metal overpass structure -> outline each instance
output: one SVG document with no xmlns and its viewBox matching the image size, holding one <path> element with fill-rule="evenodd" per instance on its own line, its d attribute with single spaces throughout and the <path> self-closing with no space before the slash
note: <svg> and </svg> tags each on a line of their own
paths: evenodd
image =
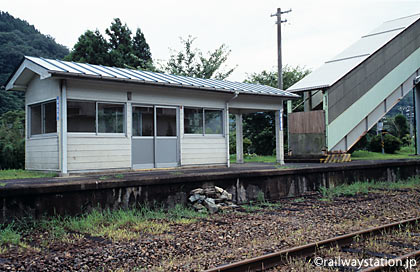
<svg viewBox="0 0 420 272">
<path fill-rule="evenodd" d="M 420 121 L 420 88 L 414 88 L 418 85 L 420 70 L 420 14 L 413 15 L 385 22 L 364 36 L 337 56 L 326 62 L 320 67 L 288 89 L 291 92 L 302 94 L 304 98 L 304 112 L 292 112 L 291 101 L 288 105 L 289 135 L 289 149 L 293 155 L 301 155 L 335 153 L 345 153 L 409 92 L 415 89 L 416 119 Z M 420 131 L 418 126 L 420 122 L 417 122 L 417 131 Z"/>
</svg>

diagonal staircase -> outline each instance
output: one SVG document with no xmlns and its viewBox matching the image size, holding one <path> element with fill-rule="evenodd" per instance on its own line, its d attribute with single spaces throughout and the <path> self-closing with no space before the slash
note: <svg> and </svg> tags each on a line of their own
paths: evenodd
<svg viewBox="0 0 420 272">
<path fill-rule="evenodd" d="M 408 63 L 402 64 L 380 81 L 367 93 L 353 104 L 344 112 L 328 125 L 327 132 L 327 145 L 329 151 L 348 151 L 362 137 L 389 111 L 406 95 L 414 88 L 413 82 L 419 74 L 420 62 L 420 50 L 418 50 L 417 62 L 415 58 L 409 64 L 412 69 L 408 69 L 402 66 Z M 416 71 L 410 74 L 412 70 Z"/>
<path fill-rule="evenodd" d="M 323 109 L 325 114 L 325 149 L 329 152 L 346 152 L 389 111 L 405 96 L 414 88 L 414 80 L 420 73 L 420 14 L 416 14 L 386 22 L 369 33 L 334 58 L 323 65 L 288 89 L 288 91 L 302 93 L 306 99 L 305 111 L 310 111 Z M 305 145 L 312 145 L 309 140 Z"/>
</svg>

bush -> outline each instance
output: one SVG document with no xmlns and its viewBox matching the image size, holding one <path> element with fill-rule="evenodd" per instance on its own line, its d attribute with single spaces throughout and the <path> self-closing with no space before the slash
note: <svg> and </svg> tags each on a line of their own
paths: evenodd
<svg viewBox="0 0 420 272">
<path fill-rule="evenodd" d="M 232 154 L 236 154 L 236 132 L 231 132 L 229 136 L 229 153 Z M 244 154 L 248 154 L 249 153 L 249 149 L 251 145 L 251 141 L 248 138 L 244 137 L 243 140 L 243 150 Z"/>
<path fill-rule="evenodd" d="M 401 139 L 403 146 L 409 146 L 413 144 L 413 140 L 410 135 L 411 134 L 406 134 L 406 135 L 401 138 Z"/>
<path fill-rule="evenodd" d="M 25 158 L 25 142 L 24 133 L 25 115 L 24 111 L 9 111 L 0 116 L 0 169 L 20 169 L 24 168 Z"/>
<path fill-rule="evenodd" d="M 368 138 L 368 134 L 365 134 L 364 136 L 360 138 L 356 144 L 347 152 L 351 154 L 355 151 L 358 150 L 364 150 L 368 149 L 369 142 Z"/>
<path fill-rule="evenodd" d="M 390 134 L 385 134 L 383 135 L 384 143 L 384 149 L 385 153 L 393 154 L 401 148 L 402 144 L 401 140 L 398 138 Z M 369 144 L 369 150 L 375 152 L 380 152 L 382 151 L 381 140 L 381 135 L 375 135 L 371 140 Z"/>
</svg>

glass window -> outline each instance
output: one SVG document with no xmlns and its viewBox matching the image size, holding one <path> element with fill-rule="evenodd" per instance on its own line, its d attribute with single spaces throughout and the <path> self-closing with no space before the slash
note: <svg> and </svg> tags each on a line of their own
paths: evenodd
<svg viewBox="0 0 420 272">
<path fill-rule="evenodd" d="M 30 106 L 30 134 L 33 135 L 41 134 L 42 132 L 42 124 L 41 120 L 42 116 L 41 105 L 37 105 L 33 106 Z"/>
<path fill-rule="evenodd" d="M 124 133 L 124 105 L 98 103 L 98 133 Z"/>
<path fill-rule="evenodd" d="M 156 112 L 157 132 L 157 136 L 175 136 L 177 135 L 176 126 L 176 109 L 170 108 L 156 108 Z"/>
<path fill-rule="evenodd" d="M 184 108 L 184 133 L 189 134 L 203 134 L 203 110 L 201 109 L 195 108 L 197 109 L 191 108 Z"/>
<path fill-rule="evenodd" d="M 223 115 L 221 110 L 206 110 L 204 111 L 205 117 L 205 134 L 222 134 L 223 132 L 223 125 L 222 127 L 223 122 L 222 121 Z"/>
<path fill-rule="evenodd" d="M 50 133 L 54 133 L 57 131 L 56 108 L 56 101 L 52 102 L 49 102 L 41 104 L 29 106 L 30 110 L 30 135 L 34 135 Z"/>
<path fill-rule="evenodd" d="M 194 134 L 223 134 L 223 110 L 210 110 L 199 108 L 195 109 L 191 108 L 184 108 L 184 133 L 189 134 L 187 133 Z M 203 116 L 204 118 L 204 125 L 203 122 Z"/>
<path fill-rule="evenodd" d="M 132 117 L 132 130 L 133 136 L 153 136 L 154 134 L 154 124 L 153 107 L 135 107 L 133 108 Z"/>
<path fill-rule="evenodd" d="M 67 128 L 68 132 L 96 132 L 96 106 L 95 102 L 89 102 L 67 101 Z"/>
<path fill-rule="evenodd" d="M 55 102 L 50 102 L 42 105 L 44 108 L 44 119 L 43 117 L 44 125 L 44 133 L 53 133 L 57 132 L 57 123 L 56 114 L 57 116 L 56 102 L 54 101 Z"/>
</svg>

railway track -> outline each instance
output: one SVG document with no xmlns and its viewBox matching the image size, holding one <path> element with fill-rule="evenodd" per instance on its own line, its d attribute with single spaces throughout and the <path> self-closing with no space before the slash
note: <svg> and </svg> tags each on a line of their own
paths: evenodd
<svg viewBox="0 0 420 272">
<path fill-rule="evenodd" d="M 290 264 L 292 261 L 303 260 L 307 263 L 310 262 L 313 268 L 317 266 L 328 270 L 333 269 L 340 271 L 364 271 L 362 272 L 375 271 L 404 270 L 404 268 L 413 268 L 420 256 L 420 217 L 402 221 L 343 235 L 317 242 L 295 247 L 277 252 L 268 254 L 245 260 L 209 269 L 204 272 L 214 272 L 263 271 L 268 270 L 277 271 L 276 268 Z M 344 253 L 346 259 L 336 258 Z M 403 254 L 395 255 L 395 250 Z M 411 244 L 414 239 L 416 244 Z M 408 237 L 413 239 L 403 239 Z"/>
</svg>

